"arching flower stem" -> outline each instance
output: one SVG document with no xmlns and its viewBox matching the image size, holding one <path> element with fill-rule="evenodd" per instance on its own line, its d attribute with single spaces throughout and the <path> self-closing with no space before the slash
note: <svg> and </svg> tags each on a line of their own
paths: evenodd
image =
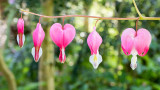
<svg viewBox="0 0 160 90">
<path fill-rule="evenodd" d="M 103 17 L 95 16 L 81 15 L 70 15 L 56 16 L 49 16 L 38 14 L 31 12 L 21 9 L 19 9 L 23 12 L 27 12 L 27 13 L 39 16 L 46 18 L 60 18 L 73 17 L 84 17 L 91 18 L 95 18 L 103 20 L 137 20 L 138 17 L 122 18 L 116 17 Z M 160 20 L 160 17 L 140 17 L 139 20 Z"/>
</svg>

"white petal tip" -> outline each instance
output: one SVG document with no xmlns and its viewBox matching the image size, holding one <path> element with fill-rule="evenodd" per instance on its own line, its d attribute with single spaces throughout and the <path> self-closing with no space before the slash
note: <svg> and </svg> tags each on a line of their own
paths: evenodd
<svg viewBox="0 0 160 90">
<path fill-rule="evenodd" d="M 136 62 L 135 64 L 130 64 L 130 67 L 133 69 L 131 70 L 135 70 L 137 66 Z"/>
<path fill-rule="evenodd" d="M 134 56 L 132 57 L 130 67 L 133 69 L 131 70 L 135 70 L 137 66 L 137 62 L 136 64 L 137 60 L 137 56 L 136 55 L 132 55 Z"/>
<path fill-rule="evenodd" d="M 19 47 L 22 48 L 24 44 L 25 40 L 25 35 L 23 33 L 22 42 L 23 42 L 22 46 Z M 19 35 L 17 33 L 17 42 L 19 46 Z"/>
<path fill-rule="evenodd" d="M 94 65 L 96 66 L 93 65 L 94 70 L 95 69 L 99 68 L 98 67 L 98 65 Z"/>
<path fill-rule="evenodd" d="M 99 65 L 102 61 L 102 59 L 101 55 L 97 54 L 96 55 L 94 54 L 90 56 L 89 61 L 92 65 L 94 69 L 97 69 Z"/>
<path fill-rule="evenodd" d="M 33 47 L 31 53 L 35 61 L 35 47 Z"/>
<path fill-rule="evenodd" d="M 17 33 L 17 42 L 19 46 L 19 35 Z"/>
<path fill-rule="evenodd" d="M 39 53 L 39 59 L 42 55 L 42 48 L 40 46 Z"/>
<path fill-rule="evenodd" d="M 23 33 L 23 44 L 24 46 L 25 39 L 25 35 Z M 22 45 L 22 47 L 23 47 L 23 46 Z"/>
<path fill-rule="evenodd" d="M 39 52 L 39 56 L 38 60 L 35 60 L 35 47 L 32 48 L 32 52 L 31 52 L 33 57 L 36 63 L 37 62 L 38 62 L 40 58 L 42 55 L 42 48 L 40 46 Z"/>
<path fill-rule="evenodd" d="M 62 58 L 64 61 L 65 52 L 63 47 L 62 52 Z M 62 63 L 64 63 L 63 61 Z"/>
</svg>

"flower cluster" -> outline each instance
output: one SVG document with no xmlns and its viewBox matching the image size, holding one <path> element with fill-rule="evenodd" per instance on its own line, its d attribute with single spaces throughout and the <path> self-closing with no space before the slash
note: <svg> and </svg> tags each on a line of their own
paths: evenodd
<svg viewBox="0 0 160 90">
<path fill-rule="evenodd" d="M 137 67 L 137 55 L 142 56 L 143 56 L 148 52 L 151 41 L 151 35 L 149 31 L 143 28 L 135 31 L 135 30 L 131 28 L 127 28 L 127 29 L 123 31 L 121 38 L 121 46 L 123 51 L 126 55 L 130 55 L 132 54 L 131 64 L 130 65 L 133 70 Z M 64 63 L 66 59 L 65 50 L 66 47 L 71 43 L 74 38 L 76 34 L 76 31 L 74 27 L 70 24 L 61 25 L 60 23 L 56 23 L 52 25 L 50 29 L 50 36 L 52 40 L 60 49 L 59 59 L 61 63 Z M 92 32 L 89 35 L 87 39 L 87 42 L 91 52 L 91 55 L 89 59 L 89 62 L 93 65 L 94 69 L 97 69 L 99 65 L 102 61 L 102 57 L 99 53 L 99 48 L 102 43 L 102 39 L 101 37 L 96 30 L 96 27 L 94 27 Z M 42 54 L 42 50 L 41 45 L 45 37 L 45 33 L 40 23 L 40 21 L 37 25 L 37 26 L 33 33 L 33 39 L 34 47 L 32 48 L 32 52 L 31 52 L 34 58 L 35 62 L 38 62 Z M 17 39 L 18 45 L 22 48 L 24 44 L 25 39 L 24 32 L 24 21 L 21 17 L 18 21 L 17 26 L 18 32 Z"/>
</svg>

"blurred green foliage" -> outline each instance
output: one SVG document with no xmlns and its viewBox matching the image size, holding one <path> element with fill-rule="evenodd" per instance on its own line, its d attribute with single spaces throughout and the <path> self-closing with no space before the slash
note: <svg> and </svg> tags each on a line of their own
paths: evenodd
<svg viewBox="0 0 160 90">
<path fill-rule="evenodd" d="M 137 69 L 133 71 L 130 67 L 130 62 L 131 56 L 126 56 L 121 49 L 121 43 L 120 38 L 122 31 L 126 28 L 135 28 L 135 21 L 130 20 L 126 21 L 104 20 L 100 20 L 97 25 L 97 30 L 103 39 L 103 42 L 101 46 L 99 51 L 103 58 L 103 62 L 102 62 L 97 70 L 94 70 L 92 66 L 89 62 L 90 51 L 87 44 L 86 40 L 89 33 L 88 31 L 91 31 L 95 23 L 95 19 L 89 19 L 89 30 L 84 30 L 84 18 L 66 18 L 64 23 L 69 23 L 75 26 L 76 30 L 76 36 L 72 43 L 66 48 L 66 53 L 67 59 L 65 63 L 61 64 L 58 59 L 59 49 L 56 45 L 54 46 L 55 50 L 54 61 L 55 59 L 55 86 L 56 90 L 95 90 L 134 90 L 156 90 L 160 89 L 160 39 L 160 21 L 139 21 L 139 25 L 138 28 L 146 28 L 151 32 L 152 36 L 152 41 L 149 52 L 143 57 L 138 57 L 138 65 Z M 16 0 L 15 4 L 11 5 L 7 4 L 3 16 L 6 20 L 11 21 L 8 31 L 10 38 L 8 39 L 8 43 L 4 51 L 4 55 L 5 61 L 12 72 L 14 73 L 19 90 L 25 90 L 38 89 L 38 85 L 45 85 L 45 82 L 38 82 L 38 63 L 35 63 L 31 54 L 31 49 L 33 46 L 32 36 L 32 32 L 35 28 L 39 18 L 38 16 L 30 15 L 24 15 L 25 23 L 25 32 L 26 40 L 24 45 L 22 49 L 19 48 L 16 42 L 16 33 L 17 35 L 16 22 L 20 15 L 18 8 L 22 7 L 30 11 L 41 14 L 42 9 L 41 6 L 43 0 Z M 106 16 L 117 17 L 136 17 L 137 15 L 136 11 L 132 3 L 132 0 L 54 0 L 54 15 L 76 14 L 83 15 Z M 143 16 L 156 17 L 160 16 L 160 0 L 136 0 L 137 5 L 139 9 Z M 7 83 L 4 77 L 0 75 L 0 87 L 2 90 L 6 90 L 7 86 Z M 52 22 L 42 22 L 42 27 L 47 24 L 51 26 L 55 22 L 61 23 L 63 19 L 52 19 Z M 89 11 L 85 12 L 86 7 Z"/>
</svg>

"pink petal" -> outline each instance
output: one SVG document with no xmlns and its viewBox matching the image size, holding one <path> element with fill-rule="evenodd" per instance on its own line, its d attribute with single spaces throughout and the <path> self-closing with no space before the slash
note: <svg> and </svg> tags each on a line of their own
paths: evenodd
<svg viewBox="0 0 160 90">
<path fill-rule="evenodd" d="M 64 47 L 65 48 L 70 42 L 71 44 L 71 42 L 74 38 L 76 33 L 75 29 L 72 25 L 68 24 L 65 24 L 63 29 L 62 30 L 62 25 L 60 23 L 57 23 L 53 24 L 50 30 L 50 36 L 52 40 L 57 46 L 61 48 Z"/>
<path fill-rule="evenodd" d="M 102 41 L 102 39 L 100 35 L 96 32 L 95 27 L 94 28 L 94 29 L 89 35 L 87 39 L 87 42 L 89 47 L 91 51 L 91 54 L 97 54 L 98 49 L 99 51 L 99 46 L 101 45 Z"/>
<path fill-rule="evenodd" d="M 19 36 L 19 45 L 22 49 L 23 43 L 23 34 L 20 33 L 18 36 Z"/>
<path fill-rule="evenodd" d="M 62 53 L 62 49 L 60 49 L 59 59 L 61 63 L 64 63 L 66 59 L 66 55 L 64 53 L 64 59 Z"/>
<path fill-rule="evenodd" d="M 50 36 L 52 40 L 58 47 L 62 48 L 63 46 L 63 34 L 62 25 L 60 23 L 56 23 L 52 25 L 50 29 Z"/>
<path fill-rule="evenodd" d="M 17 27 L 19 35 L 20 33 L 23 34 L 24 32 L 24 20 L 20 18 L 17 23 Z"/>
<path fill-rule="evenodd" d="M 45 36 L 45 32 L 43 30 L 43 28 L 42 28 L 40 23 L 38 23 L 36 28 L 33 33 L 33 40 L 35 48 L 36 46 L 40 47 L 43 41 Z"/>
<path fill-rule="evenodd" d="M 139 29 L 137 32 L 137 36 L 135 38 L 135 44 L 134 42 L 135 48 L 140 56 L 143 56 L 148 52 L 151 41 L 151 37 L 152 39 L 150 32 L 148 30 L 141 28 L 143 29 Z"/>
<path fill-rule="evenodd" d="M 40 47 L 35 47 L 35 62 L 38 62 L 39 58 L 39 51 Z"/>
<path fill-rule="evenodd" d="M 65 47 L 70 43 L 72 43 L 70 42 L 74 39 L 76 32 L 75 28 L 70 24 L 65 24 L 64 27 L 63 41 L 63 46 Z"/>
<path fill-rule="evenodd" d="M 136 33 L 135 30 L 131 28 L 128 28 L 124 30 L 121 36 L 121 46 L 123 51 L 126 55 L 130 55 L 132 50 L 134 46 L 134 42 L 135 34 Z"/>
</svg>

